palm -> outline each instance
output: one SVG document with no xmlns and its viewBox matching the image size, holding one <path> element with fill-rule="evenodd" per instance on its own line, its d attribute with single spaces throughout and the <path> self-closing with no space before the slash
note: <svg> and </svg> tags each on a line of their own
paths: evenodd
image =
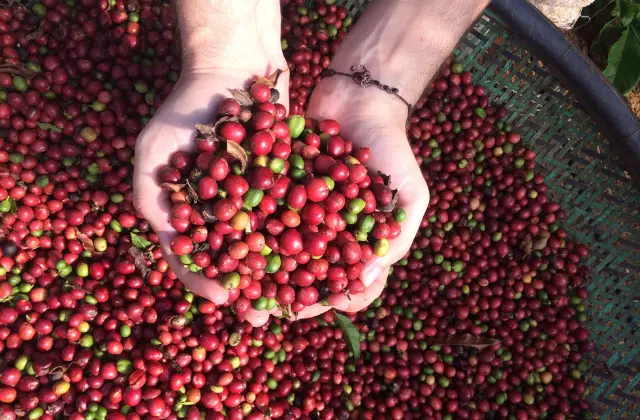
<svg viewBox="0 0 640 420">
<path fill-rule="evenodd" d="M 156 174 L 158 169 L 169 162 L 170 156 L 177 151 L 195 151 L 195 124 L 210 121 L 214 116 L 218 105 L 228 94 L 228 87 L 242 87 L 245 81 L 235 77 L 221 77 L 202 74 L 193 76 L 180 80 L 171 95 L 159 109 L 140 135 L 136 144 L 136 161 L 134 177 L 134 202 L 137 208 L 149 222 L 159 237 L 163 255 L 176 275 L 193 292 L 208 299 L 217 304 L 223 304 L 228 301 L 229 295 L 219 282 L 191 272 L 181 264 L 177 256 L 171 252 L 169 245 L 176 232 L 169 222 L 170 204 L 165 192 L 157 185 Z M 252 323 L 258 325 L 263 324 L 268 318 L 269 314 L 250 310 L 246 317 Z M 288 98 L 288 74 L 284 73 L 279 80 L 278 87 L 284 98 Z M 254 76 L 255 72 L 247 71 L 248 78 Z"/>
<path fill-rule="evenodd" d="M 208 120 L 212 117 L 217 102 L 208 91 L 201 87 L 207 81 L 202 78 L 197 79 L 182 80 L 177 84 L 174 92 L 166 101 L 140 135 L 136 145 L 136 161 L 134 179 L 136 187 L 134 201 L 138 210 L 146 217 L 158 235 L 164 256 L 177 276 L 194 292 L 218 304 L 226 302 L 228 298 L 228 292 L 222 288 L 220 284 L 189 272 L 169 249 L 169 244 L 175 232 L 169 223 L 170 204 L 166 196 L 157 183 L 155 175 L 159 167 L 166 165 L 172 154 L 179 150 L 194 150 L 194 124 Z"/>
<path fill-rule="evenodd" d="M 390 242 L 390 252 L 384 257 L 374 257 L 364 268 L 361 278 L 366 287 L 364 292 L 350 296 L 344 293 L 335 294 L 328 299 L 329 304 L 337 309 L 349 312 L 356 312 L 366 307 L 380 295 L 385 286 L 389 267 L 403 257 L 409 250 L 428 204 L 429 192 L 407 141 L 403 121 L 389 114 L 384 116 L 384 111 L 370 106 L 369 102 L 365 103 L 352 102 L 349 98 L 346 105 L 336 105 L 335 96 L 330 96 L 336 89 L 326 89 L 318 88 L 312 96 L 307 115 L 321 120 L 329 118 L 339 120 L 341 125 L 340 135 L 354 142 L 354 146 L 371 148 L 371 152 L 368 166 L 374 170 L 390 176 L 391 187 L 398 190 L 398 198 L 397 207 L 405 209 L 407 216 L 402 225 L 402 234 Z"/>
</svg>

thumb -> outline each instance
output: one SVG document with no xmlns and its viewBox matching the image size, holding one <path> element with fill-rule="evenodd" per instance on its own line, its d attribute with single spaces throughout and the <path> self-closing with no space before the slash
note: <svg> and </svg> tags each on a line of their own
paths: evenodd
<svg viewBox="0 0 640 420">
<path fill-rule="evenodd" d="M 369 287 L 368 285 L 363 292 L 357 294 L 349 295 L 343 292 L 331 295 L 328 299 L 328 302 L 330 306 L 338 310 L 351 313 L 357 312 L 369 306 L 374 300 L 380 296 L 385 286 L 389 271 L 387 268 Z"/>
<path fill-rule="evenodd" d="M 175 233 L 161 232 L 158 236 L 162 252 L 165 259 L 175 274 L 180 280 L 190 291 L 211 301 L 217 305 L 221 305 L 227 302 L 229 298 L 229 293 L 218 279 L 210 279 L 204 276 L 191 271 L 181 263 L 178 256 L 171 251 L 170 246 L 171 240 L 175 235 Z"/>
<path fill-rule="evenodd" d="M 270 311 L 264 310 L 256 310 L 250 307 L 248 310 L 239 316 L 240 320 L 245 320 L 249 322 L 253 327 L 260 327 L 264 325 L 269 319 L 271 315 L 277 316 L 281 316 L 281 310 L 277 308 Z"/>
<path fill-rule="evenodd" d="M 175 274 L 189 290 L 198 295 L 206 298 L 218 305 L 226 303 L 229 296 L 228 291 L 224 288 L 219 280 L 213 280 L 201 275 L 192 272 L 180 262 L 179 257 L 171 251 L 171 242 L 177 234 L 169 222 L 170 214 L 170 205 L 165 192 L 157 185 L 151 172 L 146 172 L 146 165 L 142 161 L 140 165 L 136 165 L 134 173 L 134 206 L 146 219 L 158 236 L 163 256 Z"/>
</svg>

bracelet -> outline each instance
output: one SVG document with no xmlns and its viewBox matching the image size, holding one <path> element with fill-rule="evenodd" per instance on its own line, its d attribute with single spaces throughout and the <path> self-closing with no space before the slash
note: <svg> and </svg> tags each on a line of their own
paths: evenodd
<svg viewBox="0 0 640 420">
<path fill-rule="evenodd" d="M 338 75 L 350 77 L 357 85 L 364 87 L 368 87 L 372 85 L 376 86 L 380 89 L 400 99 L 407 107 L 410 116 L 413 107 L 398 93 L 398 89 L 384 84 L 377 80 L 372 79 L 369 71 L 362 65 L 355 65 L 350 67 L 351 74 L 340 72 L 330 68 L 325 70 L 322 74 L 321 78 L 331 77 L 335 75 Z"/>
</svg>

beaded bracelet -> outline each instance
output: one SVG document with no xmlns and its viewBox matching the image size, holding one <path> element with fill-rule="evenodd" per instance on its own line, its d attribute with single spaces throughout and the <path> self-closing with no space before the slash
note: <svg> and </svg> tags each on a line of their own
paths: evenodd
<svg viewBox="0 0 640 420">
<path fill-rule="evenodd" d="M 371 78 L 370 72 L 362 65 L 355 65 L 350 67 L 351 74 L 337 71 L 334 69 L 326 69 L 321 76 L 322 78 L 331 77 L 335 75 L 338 75 L 350 77 L 357 85 L 364 87 L 368 87 L 372 85 L 376 86 L 380 89 L 398 98 L 407 106 L 409 114 L 411 114 L 412 107 L 403 97 L 399 95 L 399 91 L 397 88 L 391 87 Z"/>
</svg>

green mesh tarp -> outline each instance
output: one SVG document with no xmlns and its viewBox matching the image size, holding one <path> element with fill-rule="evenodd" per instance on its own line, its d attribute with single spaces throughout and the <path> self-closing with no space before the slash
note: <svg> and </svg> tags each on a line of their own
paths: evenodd
<svg viewBox="0 0 640 420">
<path fill-rule="evenodd" d="M 626 418 L 640 420 L 640 194 L 626 173 L 621 170 L 606 140 L 572 95 L 519 40 L 515 39 L 500 21 L 489 12 L 480 18 L 461 41 L 454 55 L 474 76 L 474 80 L 485 87 L 493 103 L 504 104 L 509 111 L 508 121 L 523 137 L 524 143 L 537 152 L 538 171 L 545 175 L 551 198 L 560 203 L 568 215 L 563 226 L 571 236 L 589 247 L 590 255 L 586 263 L 591 270 L 588 282 L 589 295 L 587 310 L 590 318 L 587 324 L 597 350 L 585 357 L 591 363 L 588 373 L 589 399 L 595 412 L 603 419 Z M 338 2 L 347 7 L 355 18 L 371 0 L 348 0 Z"/>
</svg>

